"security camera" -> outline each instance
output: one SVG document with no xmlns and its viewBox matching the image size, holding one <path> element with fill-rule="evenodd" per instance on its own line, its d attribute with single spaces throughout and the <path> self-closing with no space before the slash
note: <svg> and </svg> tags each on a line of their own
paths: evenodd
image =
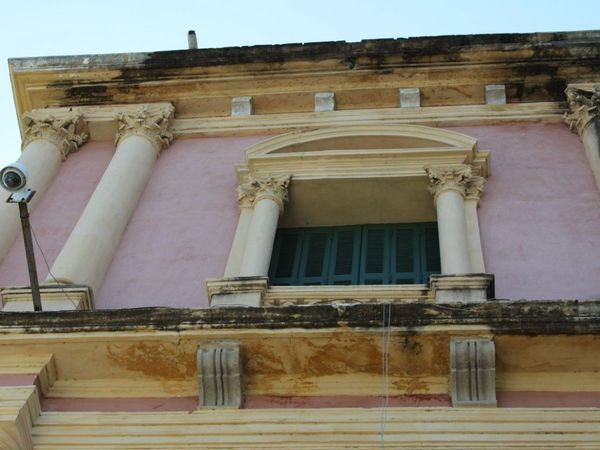
<svg viewBox="0 0 600 450">
<path fill-rule="evenodd" d="M 0 173 L 0 183 L 3 188 L 11 192 L 21 191 L 27 184 L 28 172 L 27 168 L 22 163 L 16 162 L 5 167 L 4 167 Z"/>
<path fill-rule="evenodd" d="M 35 192 L 27 187 L 27 181 L 29 174 L 26 166 L 19 162 L 16 162 L 3 168 L 0 172 L 0 184 L 3 188 L 11 193 L 8 202 L 28 202 Z"/>
</svg>

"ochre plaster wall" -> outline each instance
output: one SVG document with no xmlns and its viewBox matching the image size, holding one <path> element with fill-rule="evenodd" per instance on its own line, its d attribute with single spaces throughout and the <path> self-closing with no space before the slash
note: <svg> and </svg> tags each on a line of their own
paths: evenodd
<svg viewBox="0 0 600 450">
<path fill-rule="evenodd" d="M 452 128 L 479 139 L 479 147 L 492 152 L 492 170 L 479 211 L 482 242 L 487 271 L 496 275 L 496 297 L 518 299 L 599 298 L 600 291 L 600 193 L 597 189 L 580 141 L 562 123 Z M 178 139 L 160 156 L 151 179 L 131 220 L 100 292 L 96 293 L 96 305 L 99 309 L 150 306 L 207 307 L 205 278 L 222 276 L 237 222 L 239 211 L 236 199 L 234 161 L 244 160 L 244 149 L 266 137 Z M 114 152 L 112 144 L 92 142 L 69 157 L 32 217 L 32 223 L 50 264 L 62 247 Z M 22 241 L 19 237 L 0 267 L 0 286 L 27 285 L 28 281 Z M 39 278 L 44 279 L 47 271 L 38 253 Z"/>
<path fill-rule="evenodd" d="M 479 139 L 479 148 L 491 151 L 492 176 L 488 180 L 480 205 L 479 214 L 483 251 L 487 272 L 495 274 L 496 297 L 512 299 L 583 299 L 600 298 L 600 196 L 580 140 L 562 124 L 530 124 L 477 127 L 462 127 L 453 129 Z"/>
</svg>

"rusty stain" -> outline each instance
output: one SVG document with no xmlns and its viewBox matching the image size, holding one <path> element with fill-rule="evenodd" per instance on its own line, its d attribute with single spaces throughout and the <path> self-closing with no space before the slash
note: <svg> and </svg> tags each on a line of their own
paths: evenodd
<svg viewBox="0 0 600 450">
<path fill-rule="evenodd" d="M 167 378 L 173 380 L 183 379 L 194 375 L 196 371 L 196 359 L 195 354 L 185 353 L 179 352 L 174 344 L 152 343 L 141 342 L 125 347 L 118 345 L 108 345 L 107 350 L 107 354 L 110 359 L 119 365 L 131 371 L 141 372 L 147 376 L 159 378 Z"/>
</svg>

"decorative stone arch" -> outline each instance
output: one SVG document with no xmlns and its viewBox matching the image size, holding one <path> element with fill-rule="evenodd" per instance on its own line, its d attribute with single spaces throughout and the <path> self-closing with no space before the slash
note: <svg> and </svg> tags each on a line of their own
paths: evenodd
<svg viewBox="0 0 600 450">
<path fill-rule="evenodd" d="M 285 227 L 328 226 L 368 223 L 388 223 L 436 221 L 437 212 L 428 190 L 434 189 L 436 203 L 446 211 L 460 206 L 463 226 L 457 232 L 455 223 L 441 227 L 440 234 L 451 232 L 444 238 L 447 249 L 441 244 L 443 273 L 471 273 L 474 265 L 478 272 L 484 272 L 476 213 L 476 205 L 485 180 L 490 174 L 489 152 L 479 150 L 476 139 L 454 131 L 415 125 L 379 124 L 336 127 L 289 133 L 266 140 L 247 148 L 245 161 L 236 165 L 241 212 L 240 219 L 225 272 L 225 279 L 240 277 L 265 280 L 261 300 L 249 304 L 260 305 L 263 299 L 281 288 L 265 288 L 274 235 L 278 225 Z M 456 252 L 451 241 L 456 233 L 463 234 L 462 260 L 458 262 L 459 271 L 444 270 L 444 260 L 448 267 Z M 215 294 L 221 299 L 225 280 L 208 282 L 211 304 L 216 305 Z M 227 304 L 249 303 L 230 296 Z M 469 198 L 474 199 L 474 208 L 466 207 Z M 396 295 L 402 288 L 395 286 Z M 467 214 L 475 214 L 475 218 L 468 218 Z M 330 289 L 330 285 L 315 290 Z M 426 286 L 417 286 L 422 292 Z M 456 222 L 456 213 L 451 219 Z"/>
</svg>

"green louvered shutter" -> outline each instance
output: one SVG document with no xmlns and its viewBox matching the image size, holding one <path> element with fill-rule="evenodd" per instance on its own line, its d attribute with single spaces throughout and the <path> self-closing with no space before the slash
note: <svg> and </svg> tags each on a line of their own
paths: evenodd
<svg viewBox="0 0 600 450">
<path fill-rule="evenodd" d="M 389 248 L 389 227 L 385 226 L 370 225 L 363 227 L 361 250 L 361 262 L 360 269 L 359 284 L 389 284 L 390 255 Z"/>
<path fill-rule="evenodd" d="M 437 274 L 441 273 L 441 267 L 439 239 L 437 223 L 426 223 L 422 225 L 421 242 L 422 278 L 421 283 L 427 283 L 431 274 Z"/>
<path fill-rule="evenodd" d="M 303 234 L 303 230 L 292 230 L 282 229 L 277 231 L 272 254 L 269 276 L 271 284 L 276 285 L 298 285 L 298 274 L 300 262 L 300 257 Z"/>
<path fill-rule="evenodd" d="M 420 275 L 419 227 L 418 224 L 407 224 L 403 225 L 395 225 L 392 229 L 392 284 L 410 284 L 419 283 Z"/>
<path fill-rule="evenodd" d="M 328 265 L 331 242 L 331 229 L 305 229 L 304 236 L 298 281 L 299 285 L 316 285 L 327 284 Z"/>
<path fill-rule="evenodd" d="M 355 285 L 359 283 L 360 249 L 361 227 L 337 227 L 333 229 L 332 246 L 329 268 L 328 284 L 339 285 Z"/>
</svg>

